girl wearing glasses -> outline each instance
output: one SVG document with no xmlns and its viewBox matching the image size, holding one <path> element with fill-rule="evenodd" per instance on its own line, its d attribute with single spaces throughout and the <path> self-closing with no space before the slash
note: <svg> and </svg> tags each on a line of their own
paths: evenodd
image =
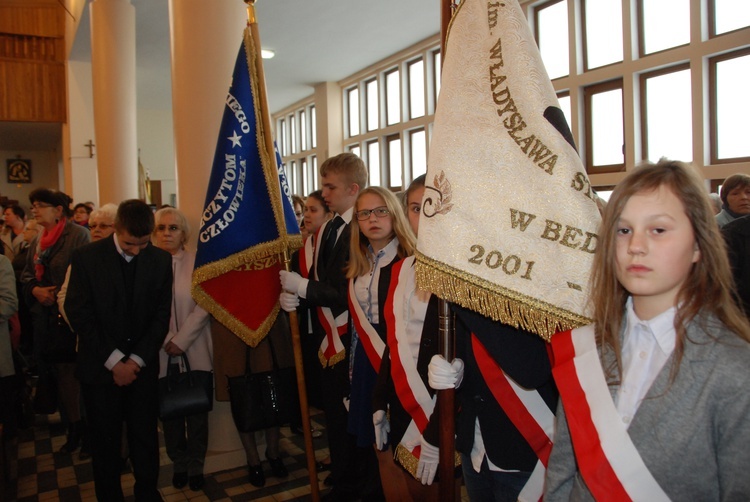
<svg viewBox="0 0 750 502">
<path fill-rule="evenodd" d="M 384 304 L 390 280 L 390 268 L 393 263 L 413 254 L 415 247 L 415 236 L 396 196 L 388 190 L 380 187 L 370 187 L 361 191 L 355 203 L 351 234 L 349 263 L 347 268 L 351 342 L 349 375 L 351 386 L 349 406 L 348 432 L 357 437 L 357 447 L 366 449 L 363 455 L 355 458 L 369 460 L 365 466 L 366 486 L 379 486 L 378 466 L 372 448 L 375 438 L 372 404 L 373 390 L 385 347 L 385 326 L 380 315 L 380 306 Z"/>
</svg>

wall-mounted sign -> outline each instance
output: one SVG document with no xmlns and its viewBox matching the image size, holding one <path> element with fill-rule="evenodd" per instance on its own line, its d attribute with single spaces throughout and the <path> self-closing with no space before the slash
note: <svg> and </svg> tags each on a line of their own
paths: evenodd
<svg viewBox="0 0 750 502">
<path fill-rule="evenodd" d="M 31 183 L 32 179 L 32 168 L 30 159 L 22 159 L 7 159 L 7 179 L 8 183 Z"/>
</svg>

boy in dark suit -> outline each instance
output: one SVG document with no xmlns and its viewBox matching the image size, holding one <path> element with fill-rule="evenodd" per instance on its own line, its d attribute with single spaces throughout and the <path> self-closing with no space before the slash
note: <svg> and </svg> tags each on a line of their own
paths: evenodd
<svg viewBox="0 0 750 502">
<path fill-rule="evenodd" d="M 150 208 L 140 200 L 128 200 L 120 204 L 115 221 L 115 233 L 111 236 L 78 249 L 71 259 L 71 274 L 64 308 L 79 340 L 76 374 L 80 381 L 84 403 L 91 428 L 93 449 L 92 456 L 96 495 L 99 501 L 123 501 L 120 479 L 121 462 L 120 451 L 122 423 L 126 422 L 130 455 L 135 478 L 134 496 L 137 501 L 162 500 L 157 488 L 159 461 L 157 422 L 158 414 L 158 352 L 168 331 L 170 317 L 172 278 L 171 255 L 151 245 L 150 237 L 154 227 L 154 217 Z"/>
<path fill-rule="evenodd" d="M 353 216 L 353 208 L 359 192 L 367 183 L 367 170 L 362 160 L 354 154 L 344 153 L 326 160 L 320 167 L 323 199 L 335 216 L 321 227 L 315 249 L 314 263 L 308 280 L 293 272 L 280 271 L 283 292 L 280 299 L 282 307 L 288 311 L 295 309 L 299 302 L 298 297 L 305 298 L 311 307 L 316 309 L 312 316 L 313 334 L 321 340 L 320 356 L 323 367 L 321 377 L 323 392 L 323 405 L 326 421 L 331 459 L 331 478 L 336 482 L 331 498 L 347 498 L 360 490 L 358 483 L 362 476 L 355 473 L 356 441 L 347 431 L 348 412 L 345 402 L 349 394 L 349 337 L 345 332 L 348 310 L 346 268 L 349 257 L 350 223 Z"/>
</svg>

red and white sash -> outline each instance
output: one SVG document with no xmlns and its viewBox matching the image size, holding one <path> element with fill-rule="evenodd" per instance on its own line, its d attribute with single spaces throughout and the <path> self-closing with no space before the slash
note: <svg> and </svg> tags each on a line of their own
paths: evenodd
<svg viewBox="0 0 750 502">
<path fill-rule="evenodd" d="M 596 345 L 594 325 L 584 327 L 554 335 L 551 342 L 554 355 L 553 375 L 559 390 L 567 420 L 578 468 L 589 490 L 597 500 L 628 501 L 669 501 L 668 497 L 648 469 L 628 434 L 626 427 L 618 413 L 602 368 Z"/>
<path fill-rule="evenodd" d="M 436 396 L 432 396 L 417 370 L 416 355 L 412 352 L 406 329 L 407 320 L 402 313 L 404 308 L 413 309 L 411 313 L 414 318 L 424 319 L 428 305 L 429 296 L 425 301 L 409 302 L 409 295 L 415 290 L 414 269 L 414 257 L 412 256 L 393 264 L 388 294 L 383 311 L 387 328 L 387 342 L 390 350 L 391 374 L 397 396 L 403 408 L 412 418 L 403 437 L 396 448 L 395 455 L 400 464 L 415 477 L 417 464 L 421 451 L 421 436 L 426 428 L 435 406 Z"/>
<path fill-rule="evenodd" d="M 505 373 L 476 336 L 472 333 L 472 347 L 480 371 L 488 387 L 496 400 L 508 417 L 536 454 L 539 459 L 528 481 L 519 495 L 519 501 L 538 501 L 542 499 L 544 488 L 544 478 L 548 461 L 552 446 L 552 440 L 554 433 L 554 414 L 547 405 L 536 390 L 528 390 L 519 386 Z"/>
<path fill-rule="evenodd" d="M 348 295 L 349 311 L 360 341 L 371 364 L 375 371 L 379 372 L 383 354 L 385 347 L 385 343 L 380 337 L 376 330 L 369 321 L 358 302 L 354 289 L 354 279 L 349 279 Z"/>
<path fill-rule="evenodd" d="M 341 340 L 340 336 L 346 332 L 348 320 L 348 311 L 345 311 L 335 318 L 332 311 L 329 307 L 318 306 L 316 309 L 319 320 L 326 334 L 321 343 L 318 354 L 322 367 L 332 366 L 345 359 L 345 348 Z M 320 227 L 317 232 L 314 240 L 313 261 L 315 264 L 315 280 L 319 280 L 319 269 L 318 262 L 322 240 L 320 237 L 331 220 L 329 220 Z"/>
<path fill-rule="evenodd" d="M 313 241 L 315 240 L 312 235 L 307 237 L 298 255 L 300 275 L 304 278 L 309 278 L 309 273 L 313 263 L 314 250 Z"/>
</svg>

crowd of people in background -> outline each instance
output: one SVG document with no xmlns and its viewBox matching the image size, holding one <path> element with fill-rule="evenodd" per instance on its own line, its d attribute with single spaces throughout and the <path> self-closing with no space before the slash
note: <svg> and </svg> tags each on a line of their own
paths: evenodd
<svg viewBox="0 0 750 502">
<path fill-rule="evenodd" d="M 367 187 L 367 170 L 360 157 L 347 153 L 327 159 L 320 167 L 321 190 L 291 200 L 304 244 L 293 256 L 291 272 L 281 271 L 281 309 L 298 314 L 309 404 L 324 411 L 330 456 L 319 461 L 316 469 L 330 471 L 328 500 L 426 500 L 436 498 L 440 488 L 436 390 L 457 388 L 455 477 L 463 479 L 470 500 L 516 500 L 521 492 L 546 491 L 546 500 L 592 495 L 598 474 L 580 463 L 571 416 L 578 418 L 554 373 L 558 364 L 540 337 L 455 306 L 457 359 L 448 362 L 437 354 L 437 298 L 416 287 L 415 254 L 425 176 L 418 177 L 401 196 L 381 187 Z M 12 462 L 18 427 L 29 426 L 29 408 L 41 413 L 59 412 L 68 434 L 59 452 L 92 460 L 98 500 L 123 500 L 120 476 L 125 461 L 134 469 L 136 500 L 159 500 L 158 381 L 171 365 L 215 372 L 217 382 L 241 375 L 294 366 L 287 316 L 281 313 L 265 339 L 253 349 L 210 316 L 190 295 L 196 251 L 188 249 L 191 228 L 183 212 L 171 206 L 155 209 L 136 199 L 97 207 L 92 202 L 76 203 L 63 192 L 40 187 L 29 194 L 29 212 L 16 203 L 4 207 L 0 244 L 0 417 L 7 451 L 1 453 Z M 638 465 L 672 499 L 750 496 L 746 474 L 735 471 L 747 464 L 749 399 L 737 387 L 748 375 L 750 284 L 750 176 L 738 173 L 726 179 L 719 194 L 707 194 L 687 166 L 663 162 L 634 170 L 616 188 L 609 203 L 602 203 L 603 220 L 592 280 L 596 345 L 616 407 L 612 416 L 637 425 L 628 430 L 643 459 Z M 160 422 L 167 454 L 173 463 L 172 486 L 202 489 L 209 430 L 207 412 Z M 559 417 L 545 482 L 536 450 L 492 387 L 501 376 L 533 395 L 548 415 Z M 253 431 L 238 431 L 246 455 L 249 483 L 263 487 L 266 475 Z M 278 426 L 265 428 L 265 457 L 275 478 L 287 477 Z M 632 361 L 644 349 L 650 354 L 646 370 Z M 723 378 L 692 365 L 703 357 Z M 36 401 L 31 404 L 27 378 L 37 377 Z M 230 400 L 226 387 L 217 384 L 216 399 Z M 649 270 L 660 271 L 658 279 L 643 280 Z"/>
</svg>

